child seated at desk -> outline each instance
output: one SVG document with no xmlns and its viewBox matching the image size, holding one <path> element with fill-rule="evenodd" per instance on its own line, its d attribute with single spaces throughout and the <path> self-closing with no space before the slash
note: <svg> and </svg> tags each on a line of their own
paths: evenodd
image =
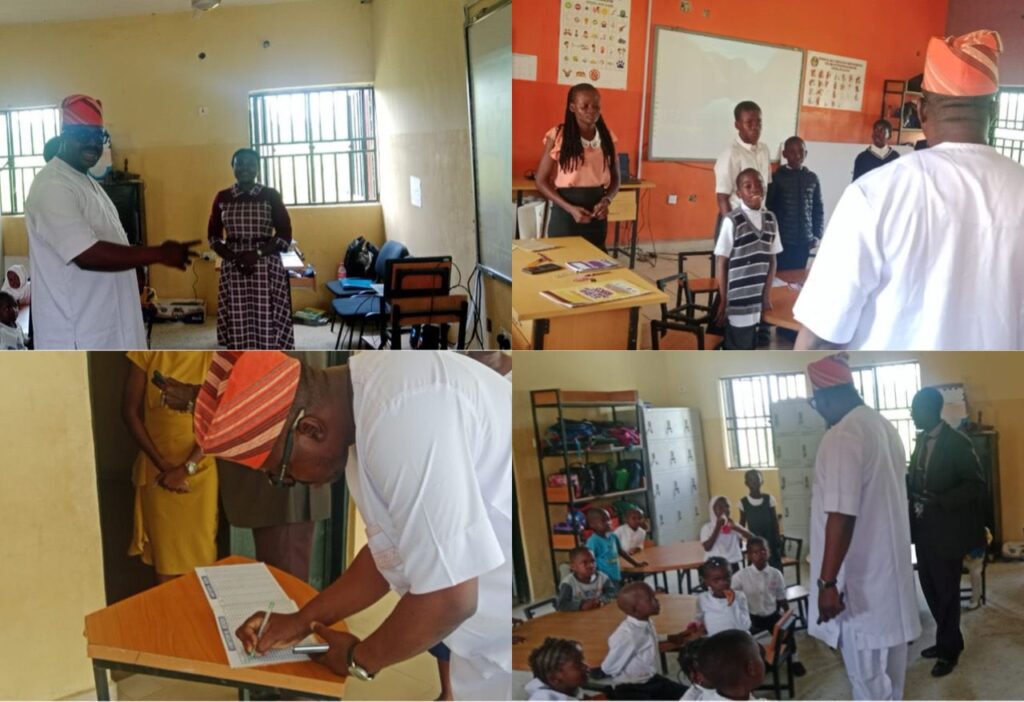
<svg viewBox="0 0 1024 702">
<path fill-rule="evenodd" d="M 17 306 L 24 306 L 29 304 L 31 299 L 31 295 L 30 291 L 31 287 L 25 268 L 19 264 L 13 264 L 8 268 L 0 291 L 10 294 L 15 300 Z"/>
<path fill-rule="evenodd" d="M 609 694 L 609 699 L 662 700 L 678 700 L 686 691 L 686 686 L 658 674 L 659 653 L 661 649 L 657 633 L 651 617 L 660 613 L 660 604 L 653 589 L 644 582 L 636 582 L 623 586 L 617 598 L 617 604 L 626 617 L 608 639 L 609 652 L 599 668 L 602 673 L 613 678 L 613 687 Z M 699 634 L 693 627 L 685 631 L 667 637 L 667 643 L 681 646 Z"/>
<path fill-rule="evenodd" d="M 27 346 L 25 336 L 17 322 L 19 308 L 17 302 L 13 296 L 6 292 L 0 292 L 0 350 L 26 350 Z"/>
<path fill-rule="evenodd" d="M 737 571 L 742 560 L 741 537 L 749 539 L 752 535 L 749 531 L 738 525 L 731 519 L 730 512 L 731 507 L 728 498 L 719 494 L 711 498 L 709 506 L 710 520 L 702 526 L 699 537 L 708 558 L 715 556 L 719 556 L 725 559 L 730 565 L 733 572 Z"/>
<path fill-rule="evenodd" d="M 730 629 L 739 629 L 747 633 L 751 627 L 751 622 L 746 595 L 731 588 L 731 565 L 723 558 L 713 556 L 707 560 L 701 568 L 702 580 L 707 589 L 698 596 L 697 605 L 697 621 L 703 625 L 709 636 Z"/>
<path fill-rule="evenodd" d="M 719 633 L 708 638 L 701 648 L 698 664 L 699 668 L 706 677 L 708 685 L 714 687 L 702 696 L 700 700 L 756 700 L 752 693 L 764 682 L 765 666 L 758 645 L 747 631 L 731 629 Z"/>
<path fill-rule="evenodd" d="M 625 514 L 625 521 L 613 532 L 618 538 L 623 549 L 631 556 L 643 550 L 647 532 L 645 515 L 640 508 L 635 507 L 627 510 Z"/>
<path fill-rule="evenodd" d="M 693 640 L 688 643 L 680 650 L 678 658 L 680 667 L 690 683 L 690 687 L 680 700 L 701 700 L 705 694 L 713 692 L 714 686 L 699 668 L 699 657 L 707 638 L 701 637 Z"/>
<path fill-rule="evenodd" d="M 560 582 L 555 608 L 559 611 L 584 611 L 600 607 L 614 599 L 618 586 L 604 573 L 597 571 L 595 558 L 589 548 L 584 546 L 572 549 L 569 554 L 570 573 Z"/>
<path fill-rule="evenodd" d="M 749 608 L 751 624 L 750 631 L 754 635 L 764 632 L 771 633 L 775 625 L 789 608 L 786 596 L 786 587 L 783 573 L 768 564 L 769 558 L 768 548 L 764 539 L 760 537 L 754 537 L 747 541 L 747 556 L 750 564 L 735 574 L 732 578 L 733 591 L 745 594 Z M 792 665 L 793 675 L 802 676 L 807 672 L 802 663 L 797 660 L 795 651 L 796 645 L 794 640 Z"/>
<path fill-rule="evenodd" d="M 623 549 L 616 535 L 610 532 L 610 521 L 608 513 L 604 509 L 597 507 L 591 507 L 586 512 L 587 525 L 594 532 L 587 540 L 586 545 L 594 555 L 597 565 L 597 570 L 607 575 L 617 586 L 621 583 L 622 577 L 619 561 L 620 556 L 634 567 L 648 565 L 645 561 L 636 561 Z"/>
<path fill-rule="evenodd" d="M 542 645 L 532 651 L 528 660 L 534 678 L 525 685 L 524 690 L 529 696 L 528 700 L 575 700 L 582 699 L 581 687 L 587 681 L 587 670 L 581 645 L 577 641 L 548 637 Z"/>
</svg>

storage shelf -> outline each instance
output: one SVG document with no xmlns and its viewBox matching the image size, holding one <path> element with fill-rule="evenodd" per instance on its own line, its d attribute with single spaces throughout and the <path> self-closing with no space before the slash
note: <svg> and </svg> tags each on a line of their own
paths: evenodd
<svg viewBox="0 0 1024 702">
<path fill-rule="evenodd" d="M 639 445 L 629 447 L 623 446 L 611 446 L 592 448 L 578 449 L 574 448 L 570 449 L 564 449 L 547 448 L 543 449 L 543 455 L 545 458 L 558 457 L 563 457 L 564 453 L 574 454 L 591 453 L 616 453 L 625 452 L 642 451 L 643 447 Z"/>
<path fill-rule="evenodd" d="M 594 495 L 577 498 L 571 501 L 564 499 L 560 500 L 550 499 L 547 500 L 549 505 L 557 505 L 564 506 L 564 505 L 611 499 L 617 497 L 647 492 L 647 486 L 634 489 L 607 493 L 599 495 Z"/>
</svg>

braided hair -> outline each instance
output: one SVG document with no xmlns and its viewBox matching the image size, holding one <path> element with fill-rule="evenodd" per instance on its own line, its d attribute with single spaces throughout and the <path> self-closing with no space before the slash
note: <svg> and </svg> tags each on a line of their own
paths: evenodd
<svg viewBox="0 0 1024 702">
<path fill-rule="evenodd" d="M 528 662 L 534 677 L 542 681 L 546 684 L 550 684 L 550 676 L 576 657 L 583 654 L 579 643 L 572 640 L 549 637 L 544 640 L 543 644 L 532 651 L 529 657 Z"/>
<path fill-rule="evenodd" d="M 556 140 L 560 132 L 562 139 L 558 162 L 560 169 L 565 172 L 572 172 L 578 169 L 584 163 L 584 149 L 578 124 L 575 116 L 570 109 L 578 93 L 587 91 L 598 94 L 597 90 L 592 84 L 582 83 L 573 86 L 568 93 L 564 119 L 563 123 L 556 132 Z M 615 159 L 615 150 L 611 134 L 604 122 L 603 117 L 599 117 L 596 123 L 596 128 L 601 140 L 605 168 L 610 170 Z"/>
</svg>

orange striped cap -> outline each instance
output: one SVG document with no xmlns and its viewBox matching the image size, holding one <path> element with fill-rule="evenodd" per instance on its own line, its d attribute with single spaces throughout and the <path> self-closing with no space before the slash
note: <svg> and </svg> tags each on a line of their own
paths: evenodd
<svg viewBox="0 0 1024 702">
<path fill-rule="evenodd" d="M 239 352 L 230 351 L 215 353 L 195 403 L 194 426 L 196 441 L 206 455 L 223 457 L 255 469 L 262 467 L 283 430 L 297 391 L 300 373 L 300 362 L 280 352 L 272 351 Z"/>
<path fill-rule="evenodd" d="M 931 38 L 927 50 L 922 89 L 928 92 L 950 96 L 981 96 L 996 93 L 999 85 L 998 64 L 998 55 L 1003 49 L 1000 34 L 991 30 L 979 30 L 957 37 Z"/>
<path fill-rule="evenodd" d="M 848 364 L 849 356 L 844 351 L 815 361 L 807 366 L 807 374 L 814 388 L 819 389 L 849 384 L 853 384 L 853 378 Z"/>
<path fill-rule="evenodd" d="M 77 94 L 66 97 L 62 102 L 61 109 L 62 127 L 77 125 L 103 127 L 102 104 L 100 100 L 85 95 Z"/>
</svg>

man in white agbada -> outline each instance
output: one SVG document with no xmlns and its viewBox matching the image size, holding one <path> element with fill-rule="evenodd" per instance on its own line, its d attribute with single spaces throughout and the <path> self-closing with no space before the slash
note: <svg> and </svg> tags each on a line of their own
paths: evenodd
<svg viewBox="0 0 1024 702">
<path fill-rule="evenodd" d="M 811 363 L 806 370 L 814 388 L 813 405 L 830 427 L 821 441 L 816 458 L 811 507 L 810 548 L 812 586 L 809 601 L 809 634 L 840 650 L 855 700 L 893 700 L 902 698 L 908 654 L 907 645 L 921 634 L 912 567 L 904 449 L 896 429 L 878 412 L 866 406 L 855 389 L 845 352 Z"/>
<path fill-rule="evenodd" d="M 160 246 L 130 246 L 116 209 L 102 188 L 88 173 L 98 161 L 108 136 L 103 128 L 101 101 L 84 95 L 71 95 L 61 105 L 62 130 L 60 150 L 36 175 L 25 203 L 33 295 L 32 310 L 35 349 L 146 349 L 147 345 L 136 274 L 132 269 L 156 263 L 184 270 L 198 253 L 189 248 L 199 242 L 164 241 Z"/>
<path fill-rule="evenodd" d="M 987 146 L 990 125 L 995 116 L 1000 38 L 996 32 L 981 30 L 961 37 L 931 40 L 927 51 L 920 116 L 929 147 L 871 171 L 846 188 L 832 215 L 809 276 L 794 307 L 794 315 L 802 326 L 795 349 L 832 348 L 914 350 L 1011 350 L 1024 348 L 1024 233 L 1024 167 Z"/>
</svg>

